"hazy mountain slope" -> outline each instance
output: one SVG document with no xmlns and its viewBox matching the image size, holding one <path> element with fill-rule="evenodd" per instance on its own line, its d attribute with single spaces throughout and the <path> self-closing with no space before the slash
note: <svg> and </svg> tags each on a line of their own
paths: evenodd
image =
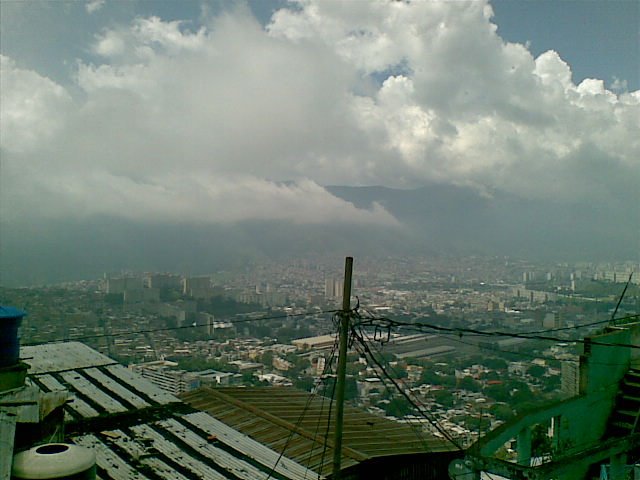
<svg viewBox="0 0 640 480">
<path fill-rule="evenodd" d="M 617 210 L 602 210 L 599 205 L 563 204 L 539 200 L 535 201 L 504 195 L 485 197 L 468 188 L 435 185 L 413 190 L 401 190 L 382 187 L 326 187 L 331 193 L 361 208 L 370 208 L 374 202 L 379 203 L 402 223 L 398 227 L 364 226 L 355 219 L 352 224 L 319 225 L 297 224 L 279 221 L 266 221 L 211 225 L 136 223 L 113 217 L 98 217 L 86 220 L 45 221 L 19 225 L 2 225 L 0 231 L 0 284 L 7 285 L 39 284 L 100 276 L 103 272 L 134 271 L 173 271 L 188 274 L 200 274 L 244 265 L 267 258 L 283 262 L 288 257 L 310 257 L 316 255 L 344 256 L 432 254 L 436 253 L 505 255 L 568 261 L 583 259 L 638 259 L 639 245 L 637 207 L 623 204 Z"/>
</svg>

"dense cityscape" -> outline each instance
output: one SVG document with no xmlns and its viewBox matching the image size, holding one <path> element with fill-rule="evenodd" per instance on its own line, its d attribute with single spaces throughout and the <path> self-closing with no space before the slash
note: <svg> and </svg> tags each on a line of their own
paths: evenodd
<svg viewBox="0 0 640 480">
<path fill-rule="evenodd" d="M 471 257 L 467 258 L 390 258 L 356 262 L 352 294 L 357 297 L 357 316 L 365 323 L 389 318 L 403 325 L 365 332 L 365 338 L 395 384 L 390 383 L 366 354 L 352 346 L 348 357 L 346 399 L 355 406 L 408 423 L 424 422 L 420 412 L 426 411 L 465 446 L 515 415 L 540 405 L 578 393 L 577 367 L 582 345 L 575 342 L 608 322 L 617 306 L 616 319 L 639 313 L 638 278 L 632 277 L 621 303 L 616 305 L 635 265 L 631 263 L 609 264 L 536 264 L 516 259 Z M 335 360 L 336 331 L 332 317 L 342 301 L 343 281 L 338 263 L 301 260 L 285 264 L 254 265 L 238 272 L 222 271 L 190 278 L 176 273 L 105 273 L 103 278 L 48 286 L 1 289 L 2 301 L 28 311 L 21 328 L 22 345 L 78 340 L 124 364 L 173 394 L 183 394 L 204 385 L 290 386 L 328 396 Z M 557 341 L 538 339 L 531 332 L 552 332 Z M 413 403 L 392 385 L 410 393 Z M 500 332 L 502 336 L 484 336 L 481 332 Z"/>
</svg>

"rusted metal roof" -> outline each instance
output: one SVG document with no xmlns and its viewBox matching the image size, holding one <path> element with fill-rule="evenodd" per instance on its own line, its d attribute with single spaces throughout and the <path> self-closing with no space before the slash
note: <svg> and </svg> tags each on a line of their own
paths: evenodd
<svg viewBox="0 0 640 480">
<path fill-rule="evenodd" d="M 185 394 L 181 398 L 193 407 L 206 412 L 222 422 L 278 452 L 285 449 L 284 456 L 318 473 L 329 474 L 332 467 L 333 450 L 334 414 L 327 429 L 330 405 L 330 399 L 288 387 L 258 387 L 252 388 L 236 387 L 214 388 L 205 387 Z M 345 468 L 375 457 L 430 452 L 452 451 L 453 447 L 424 431 L 354 408 L 345 406 L 342 463 Z M 331 413 L 335 414 L 335 405 Z"/>
</svg>

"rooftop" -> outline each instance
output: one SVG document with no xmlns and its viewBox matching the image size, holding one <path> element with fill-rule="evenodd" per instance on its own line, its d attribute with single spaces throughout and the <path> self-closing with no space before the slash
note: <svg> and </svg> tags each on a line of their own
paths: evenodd
<svg viewBox="0 0 640 480">
<path fill-rule="evenodd" d="M 161 390 L 139 375 L 81 343 L 69 342 L 23 348 L 24 361 L 32 365 L 30 381 L 46 392 L 68 390 L 75 399 L 64 406 L 67 423 L 65 430 L 69 438 L 77 444 L 96 449 L 98 478 L 118 480 L 163 478 L 169 480 L 197 478 L 217 480 L 230 478 L 248 480 L 267 479 L 280 454 L 208 415 L 192 409 L 176 397 Z M 301 480 L 312 476 L 307 469 L 288 459 L 281 459 L 271 478 L 283 480 Z"/>
<path fill-rule="evenodd" d="M 286 448 L 284 456 L 318 473 L 329 474 L 332 468 L 334 417 L 331 422 L 328 436 L 325 440 L 330 402 L 328 398 L 287 387 L 262 387 L 246 388 L 242 387 L 214 388 L 204 387 L 195 391 L 184 394 L 182 398 L 193 407 L 207 412 L 219 420 L 278 452 Z M 345 406 L 342 467 L 345 468 L 375 457 L 432 452 L 452 451 L 452 446 L 435 437 L 412 426 L 400 423 L 354 408 Z"/>
</svg>

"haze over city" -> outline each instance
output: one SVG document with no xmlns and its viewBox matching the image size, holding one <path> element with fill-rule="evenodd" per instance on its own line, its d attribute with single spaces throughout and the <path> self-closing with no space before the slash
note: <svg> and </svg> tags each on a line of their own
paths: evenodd
<svg viewBox="0 0 640 480">
<path fill-rule="evenodd" d="M 105 270 L 132 269 L 204 273 L 223 267 L 287 255 L 481 254 L 576 260 L 637 260 L 639 248 L 640 106 L 637 2 L 496 2 L 482 1 L 462 2 L 99 2 L 2 2 L 1 83 L 0 282 L 11 286 L 91 277 Z"/>
</svg>

